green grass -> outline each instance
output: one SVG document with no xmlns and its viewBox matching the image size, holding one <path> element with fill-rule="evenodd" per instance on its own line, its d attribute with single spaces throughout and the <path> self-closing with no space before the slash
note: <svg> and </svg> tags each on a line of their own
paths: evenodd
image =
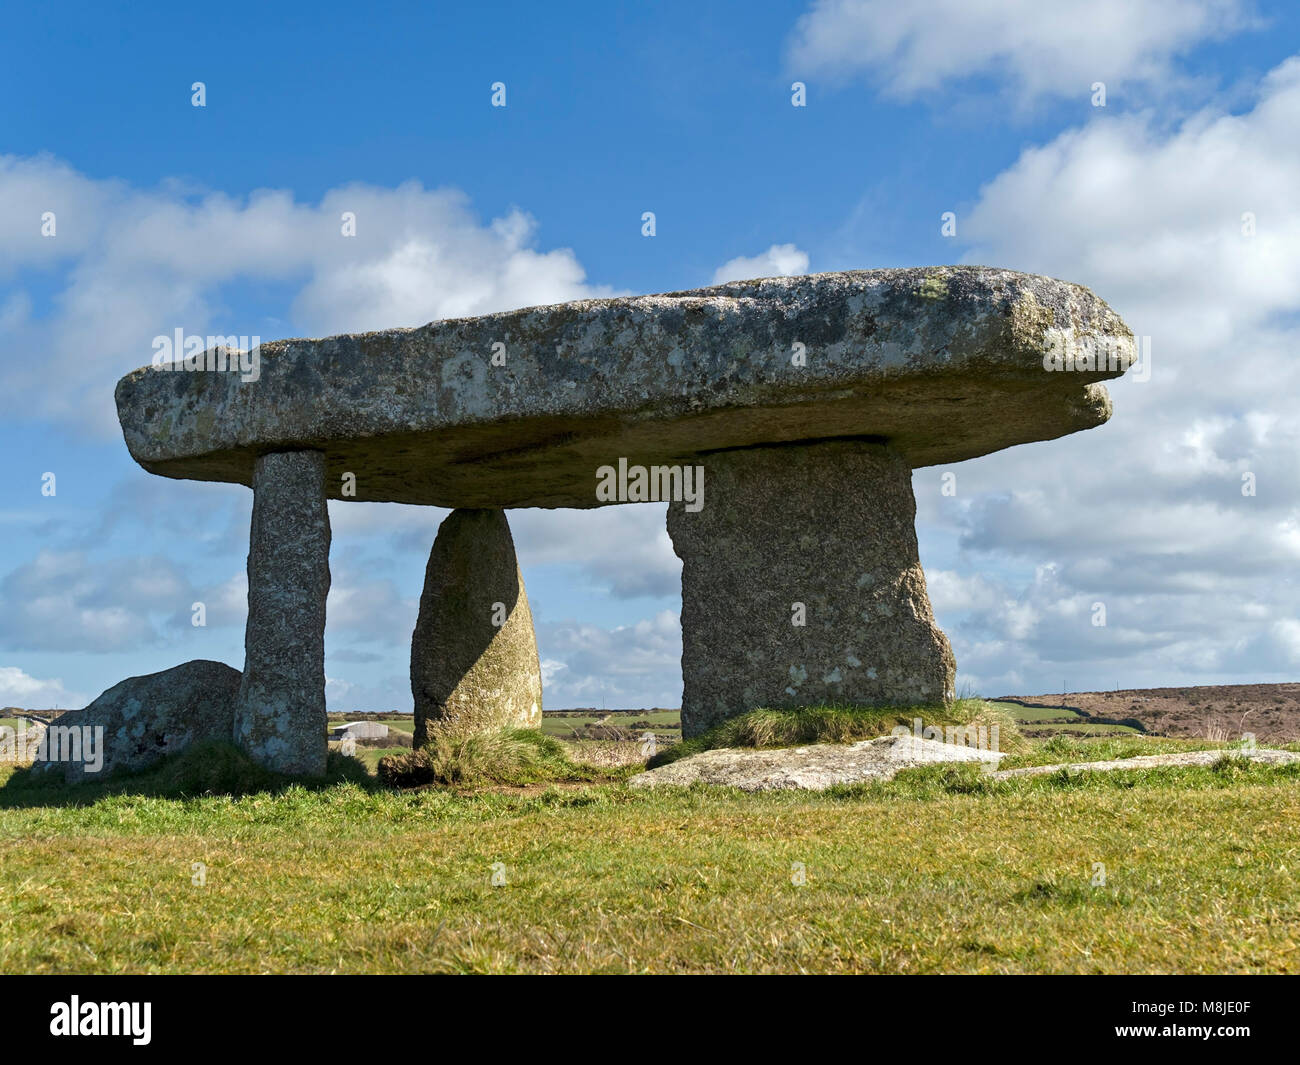
<svg viewBox="0 0 1300 1065">
<path fill-rule="evenodd" d="M 1017 724 L 1032 729 L 1038 734 L 1047 733 L 1057 734 L 1084 733 L 1095 735 L 1132 734 L 1141 735 L 1141 730 L 1128 725 L 1103 723 L 1098 722 L 1079 712 L 1060 707 L 1037 706 L 998 700 L 994 705 L 1002 707 Z"/>
<path fill-rule="evenodd" d="M 1226 745 L 1202 739 L 1189 739 L 1157 737 L 1135 732 L 1130 734 L 1099 737 L 1083 737 L 1059 734 L 1008 756 L 1000 764 L 1000 768 L 1005 769 L 1047 764 L 1119 760 L 1140 756 L 1206 750 L 1224 750 L 1229 754 L 1238 745 Z"/>
<path fill-rule="evenodd" d="M 715 728 L 664 750 L 648 762 L 652 767 L 666 764 L 705 750 L 734 747 L 780 747 L 822 742 L 843 743 L 886 735 L 899 725 L 911 729 L 918 717 L 924 726 L 998 725 L 1000 749 L 1008 751 L 1023 745 L 1014 721 L 1002 705 L 978 699 L 959 699 L 948 707 L 887 708 L 840 706 L 816 706 L 793 709 L 757 709 L 730 719 Z"/>
<path fill-rule="evenodd" d="M 525 786 L 546 782 L 568 782 L 609 780 L 628 775 L 626 770 L 608 770 L 573 762 L 560 741 L 535 729 L 507 729 L 498 732 L 463 734 L 433 732 L 429 743 L 420 749 L 383 758 L 378 763 L 378 776 L 383 782 L 396 787 L 444 786 L 455 785 L 475 786 L 492 785 Z"/>
<path fill-rule="evenodd" d="M 535 733 L 500 737 L 500 748 L 448 746 L 440 773 L 455 785 L 393 791 L 374 778 L 373 764 L 389 750 L 359 747 L 356 760 L 332 752 L 325 777 L 302 784 L 265 772 L 228 745 L 200 744 L 148 771 L 70 789 L 0 765 L 0 972 L 1300 972 L 1300 766 L 1269 767 L 1229 756 L 1209 767 L 1169 767 L 993 780 L 977 766 L 948 764 L 901 772 L 895 779 L 813 793 L 625 787 L 623 771 L 572 765 L 558 742 Z M 858 711 L 831 707 L 794 714 L 763 713 L 735 724 L 734 737 L 771 744 L 879 734 L 921 715 L 929 725 L 950 723 L 918 711 Z M 1002 732 L 1005 768 L 1215 748 L 1214 743 L 1134 735 L 1025 741 L 1012 727 Z M 946 714 L 960 725 L 993 712 L 978 700 L 963 700 Z"/>
<path fill-rule="evenodd" d="M 629 731 L 634 722 L 648 722 L 657 735 L 679 738 L 680 730 L 680 710 L 659 710 L 633 714 L 622 713 L 610 715 L 598 713 L 572 717 L 561 717 L 543 712 L 542 730 L 545 734 L 557 737 L 569 737 L 574 731 L 599 722 Z"/>
<path fill-rule="evenodd" d="M 1024 724 L 1061 719 L 1067 719 L 1071 721 L 1086 721 L 1085 716 L 1075 711 L 1062 708 L 1030 705 L 1008 702 L 999 702 L 1017 722 Z"/>
<path fill-rule="evenodd" d="M 398 746 L 381 748 L 375 747 L 365 747 L 358 745 L 354 756 L 367 770 L 371 774 L 376 774 L 379 761 L 386 756 L 407 754 L 411 753 L 411 748 Z"/>
<path fill-rule="evenodd" d="M 1142 731 L 1125 725 L 1103 723 L 1075 722 L 1041 725 L 1035 725 L 1031 723 L 1019 722 L 1027 728 L 1061 734 L 1117 735 L 1121 734 L 1138 735 L 1143 735 Z"/>
<path fill-rule="evenodd" d="M 562 718 L 550 716 L 543 713 L 541 729 L 544 734 L 557 737 L 568 736 L 575 729 L 579 729 L 602 719 L 601 716 L 568 717 Z"/>
<path fill-rule="evenodd" d="M 1223 767 L 991 780 L 970 766 L 940 766 L 903 773 L 894 781 L 815 794 L 792 792 L 747 795 L 724 789 L 639 791 L 614 783 L 518 792 L 388 791 L 368 779 L 283 787 L 238 798 L 216 794 L 177 798 L 116 793 L 76 802 L 0 789 L 0 972 L 71 972 L 1294 972 L 1299 970 L 1300 770 L 1226 762 Z M 1105 864 L 1105 886 L 1092 886 L 1097 861 Z M 791 880 L 797 862 L 806 872 L 803 887 Z M 203 885 L 194 884 L 196 861 L 206 867 Z"/>
</svg>

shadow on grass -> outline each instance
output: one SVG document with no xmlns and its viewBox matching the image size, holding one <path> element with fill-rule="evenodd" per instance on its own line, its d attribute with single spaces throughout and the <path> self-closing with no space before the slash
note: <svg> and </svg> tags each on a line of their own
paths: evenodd
<svg viewBox="0 0 1300 1065">
<path fill-rule="evenodd" d="M 0 789 L 0 810 L 36 807 L 86 807 L 107 796 L 130 795 L 151 798 L 186 798 L 280 793 L 293 786 L 321 791 L 346 781 L 370 791 L 387 790 L 358 759 L 330 751 L 325 774 L 319 777 L 292 777 L 265 770 L 232 744 L 204 740 L 145 769 L 135 772 L 119 771 L 100 779 L 74 785 L 65 784 L 57 772 L 18 767 Z"/>
</svg>

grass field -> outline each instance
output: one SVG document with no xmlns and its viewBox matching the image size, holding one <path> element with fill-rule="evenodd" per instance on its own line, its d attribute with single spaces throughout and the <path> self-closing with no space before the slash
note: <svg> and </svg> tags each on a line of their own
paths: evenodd
<svg viewBox="0 0 1300 1065">
<path fill-rule="evenodd" d="M 1099 736 L 1126 734 L 1142 735 L 1141 731 L 1129 725 L 1100 723 L 1089 719 L 1085 714 L 1062 707 L 1039 706 L 1000 701 L 994 704 L 1003 708 L 1020 725 L 1042 733 L 1083 733 Z"/>
<path fill-rule="evenodd" d="M 129 794 L 85 797 L 0 786 L 0 971 L 11 972 L 514 972 L 791 972 L 1300 972 L 1300 769 L 1225 762 L 1217 767 L 990 780 L 971 767 L 934 767 L 902 773 L 895 781 L 827 792 L 747 794 L 718 789 L 641 791 L 617 782 L 524 789 L 389 791 L 364 776 L 311 789 L 296 785 L 241 797 L 160 798 Z M 1190 746 L 1137 736 L 1086 740 L 1060 736 L 1014 756 L 1017 764 L 1118 757 Z M 385 752 L 362 748 L 365 762 Z"/>
<path fill-rule="evenodd" d="M 1027 727 L 1055 733 L 1079 733 L 1098 736 L 1123 734 L 1138 735 L 1142 734 L 1139 730 L 1126 725 L 1086 722 L 1070 722 L 1045 725 L 1035 725 L 1031 723 L 1025 723 Z"/>
<path fill-rule="evenodd" d="M 1017 703 L 1005 702 L 1000 704 L 1019 722 L 1029 724 L 1045 722 L 1055 722 L 1064 719 L 1074 722 L 1081 722 L 1087 719 L 1076 711 L 1055 707 L 1022 705 Z"/>
<path fill-rule="evenodd" d="M 658 737 L 673 740 L 680 739 L 680 710 L 648 710 L 631 714 L 625 713 L 607 714 L 599 713 L 569 717 L 561 717 L 543 712 L 542 730 L 547 734 L 558 737 L 570 737 L 575 730 L 580 730 L 586 726 L 604 723 L 625 730 L 630 730 L 633 722 L 648 722 Z"/>
</svg>

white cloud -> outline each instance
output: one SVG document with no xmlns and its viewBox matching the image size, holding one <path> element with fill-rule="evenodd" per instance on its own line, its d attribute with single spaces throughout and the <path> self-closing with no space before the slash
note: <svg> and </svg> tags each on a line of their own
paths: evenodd
<svg viewBox="0 0 1300 1065">
<path fill-rule="evenodd" d="M 1300 205 L 1300 148 L 1291 132 L 1300 124 L 1300 57 L 1285 62 L 1262 81 L 1254 105 L 1239 115 L 1208 108 L 1169 128 L 1140 116 L 1102 117 L 1030 150 L 984 188 L 966 219 L 964 233 L 975 245 L 965 260 L 1048 274 L 1086 284 L 1109 302 L 1138 334 L 1151 337 L 1152 380 L 1114 382 L 1115 415 L 1105 427 L 1053 442 L 1017 447 L 960 466 L 957 499 L 940 497 L 937 470 L 917 472 L 916 487 L 923 553 L 944 558 L 940 570 L 981 576 L 955 581 L 942 572 L 934 582 L 936 613 L 954 641 L 960 671 L 992 693 L 1015 691 L 1010 679 L 1041 690 L 1059 690 L 1063 665 L 1077 688 L 1197 679 L 1200 683 L 1293 678 L 1296 663 L 1293 621 L 1300 611 L 1300 484 L 1294 476 L 1300 429 L 1292 407 L 1299 391 Z M 1107 625 L 1092 625 L 1092 603 L 1105 604 Z M 1241 215 L 1256 214 L 1255 236 L 1243 235 Z M 1244 474 L 1254 475 L 1256 495 L 1243 494 Z"/>
<path fill-rule="evenodd" d="M 673 551 L 666 527 L 666 505 L 633 504 L 581 510 L 516 510 L 509 513 L 512 531 L 525 575 L 530 567 L 551 564 L 571 564 L 581 570 L 584 581 L 605 590 L 617 600 L 638 597 L 677 597 L 680 592 L 681 563 Z"/>
<path fill-rule="evenodd" d="M 612 293 L 586 283 L 582 267 L 570 249 L 536 250 L 536 222 L 518 209 L 485 225 L 476 217 L 465 195 L 454 189 L 427 190 L 414 181 L 392 188 L 352 185 L 328 191 L 317 204 L 298 203 L 286 190 L 261 190 L 239 199 L 168 183 L 149 191 L 87 177 L 51 157 L 0 156 L 0 283 L 0 342 L 23 357 L 12 359 L 2 403 L 26 416 L 52 414 L 109 433 L 116 427 L 111 394 L 117 377 L 151 360 L 153 338 L 181 328 L 196 334 L 267 335 L 265 321 L 231 314 L 222 288 L 242 282 L 279 282 L 290 287 L 281 335 L 322 335 L 415 325 L 439 319 Z M 50 275 L 58 288 L 48 306 L 38 309 L 28 286 L 45 286 Z M 39 220 L 46 211 L 55 212 L 57 228 L 54 237 L 41 237 Z M 356 216 L 356 236 L 341 235 L 343 212 Z"/>
<path fill-rule="evenodd" d="M 809 256 L 791 243 L 772 245 L 765 251 L 754 257 L 739 257 L 731 259 L 715 271 L 712 281 L 715 285 L 733 281 L 782 276 L 792 276 L 806 274 L 809 269 Z"/>
<path fill-rule="evenodd" d="M 544 673 L 544 700 L 546 709 L 592 706 L 619 709 L 647 706 L 679 707 L 681 695 L 680 674 L 681 638 L 677 612 L 664 610 L 630 625 L 608 628 L 572 621 L 539 626 L 539 641 L 546 649 L 549 676 Z"/>
<path fill-rule="evenodd" d="M 88 701 L 80 693 L 68 691 L 61 680 L 57 678 L 42 680 L 29 675 L 20 668 L 12 666 L 2 666 L 0 670 L 0 707 L 17 707 L 23 709 L 64 709 L 81 707 Z"/>
<path fill-rule="evenodd" d="M 37 557 L 8 573 L 0 583 L 5 609 L 0 614 L 0 638 L 8 649 L 118 651 L 158 645 L 164 639 L 160 616 L 184 608 L 187 627 L 189 605 L 195 600 L 195 591 L 179 568 L 167 558 L 158 555 L 94 560 L 81 553 L 40 550 Z"/>
<path fill-rule="evenodd" d="M 1005 78 L 1026 98 L 1054 94 L 1087 96 L 1093 82 L 1104 81 L 1110 91 L 1131 82 L 1151 85 L 1171 78 L 1174 59 L 1204 41 L 1220 38 L 1252 23 L 1246 3 L 1235 0 L 984 0 L 976 4 L 965 0 L 817 0 L 797 22 L 788 46 L 788 65 L 793 76 L 823 74 L 837 81 L 865 73 L 891 94 L 904 99 L 939 88 L 948 81 L 986 75 Z"/>
</svg>

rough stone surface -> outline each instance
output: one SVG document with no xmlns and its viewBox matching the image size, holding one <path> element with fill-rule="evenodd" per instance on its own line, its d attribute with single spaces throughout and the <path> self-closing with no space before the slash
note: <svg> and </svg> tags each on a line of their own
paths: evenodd
<svg viewBox="0 0 1300 1065">
<path fill-rule="evenodd" d="M 318 451 L 274 452 L 257 459 L 248 564 L 248 614 L 245 642 L 246 659 L 234 723 L 234 741 L 268 769 L 295 775 L 322 775 L 327 755 L 324 658 L 324 631 L 330 576 L 328 558 L 331 531 L 323 488 L 324 458 Z"/>
<path fill-rule="evenodd" d="M 875 437 L 888 442 L 910 467 L 955 462 L 1028 441 L 1054 438 L 1104 423 L 1111 409 L 1102 380 L 1121 374 L 1118 368 L 1047 371 L 1044 353 L 1135 355 L 1132 333 L 1101 299 L 1077 284 L 997 269 L 965 266 L 862 271 L 738 282 L 688 292 L 572 303 L 325 340 L 286 340 L 261 345 L 259 380 L 242 382 L 238 373 L 138 370 L 121 379 L 115 395 L 129 452 L 146 470 L 166 476 L 251 484 L 256 458 L 267 451 L 313 448 L 326 453 L 330 498 L 344 498 L 343 473 L 356 474 L 355 499 L 459 507 L 595 507 L 595 469 L 624 455 L 642 464 L 683 463 L 715 449 L 834 437 Z"/>
<path fill-rule="evenodd" d="M 90 748 L 80 746 L 83 761 L 44 762 L 50 772 L 61 771 L 67 783 L 101 780 L 118 769 L 140 770 L 201 740 L 231 741 L 235 705 L 241 678 L 240 672 L 220 662 L 197 659 L 157 673 L 125 679 L 107 690 L 83 710 L 64 713 L 52 725 L 56 728 L 103 728 L 103 763 L 98 772 L 87 772 L 84 756 Z"/>
<path fill-rule="evenodd" d="M 703 507 L 692 513 L 683 502 L 668 506 L 668 530 L 682 565 L 683 684 L 682 725 L 684 736 L 696 735 L 727 718 L 757 707 L 777 708 L 827 704 L 882 705 L 939 705 L 951 699 L 955 667 L 949 644 L 934 620 L 918 555 L 910 472 L 906 460 L 888 447 L 854 440 L 726 451 L 705 457 Z M 803 626 L 794 624 L 796 604 L 803 604 Z"/>
<path fill-rule="evenodd" d="M 794 748 L 751 750 L 731 748 L 705 751 L 632 777 L 628 784 L 641 788 L 665 785 L 688 786 L 697 782 L 739 788 L 746 791 L 787 790 L 823 790 L 835 785 L 890 779 L 902 769 L 943 762 L 974 762 L 994 766 L 1004 757 L 1001 753 L 907 735 L 887 736 L 848 745 L 820 744 Z"/>
<path fill-rule="evenodd" d="M 459 731 L 484 731 L 502 727 L 540 727 L 542 700 L 541 672 L 532 619 L 507 520 L 502 510 L 455 510 L 441 523 L 429 559 L 411 651 L 411 676 L 415 717 L 415 746 L 423 745 L 434 722 Z"/>
<path fill-rule="evenodd" d="M 1237 749 L 1172 753 L 1103 761 L 1033 766 L 996 772 L 994 776 L 999 779 L 1050 774 L 1065 770 L 1069 772 L 1136 770 L 1176 766 L 1211 766 L 1225 757 L 1239 757 L 1269 765 L 1281 765 L 1300 762 L 1300 753 L 1274 749 L 1257 748 L 1253 752 Z"/>
</svg>

